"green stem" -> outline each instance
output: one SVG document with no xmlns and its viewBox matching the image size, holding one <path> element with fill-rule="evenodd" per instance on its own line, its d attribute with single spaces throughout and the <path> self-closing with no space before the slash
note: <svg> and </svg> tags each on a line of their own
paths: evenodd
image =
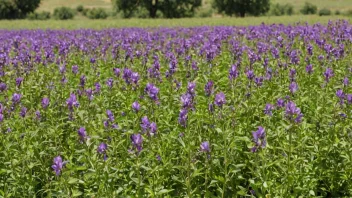
<svg viewBox="0 0 352 198">
<path fill-rule="evenodd" d="M 138 182 L 137 196 L 140 197 L 140 188 L 141 180 L 140 169 L 140 165 L 139 156 L 137 156 L 137 168 Z"/>
</svg>

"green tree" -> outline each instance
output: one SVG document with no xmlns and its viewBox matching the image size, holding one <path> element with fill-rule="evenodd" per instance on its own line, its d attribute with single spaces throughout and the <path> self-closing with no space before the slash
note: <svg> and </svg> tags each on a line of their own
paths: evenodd
<svg viewBox="0 0 352 198">
<path fill-rule="evenodd" d="M 39 6 L 40 2 L 40 0 L 0 0 L 0 19 L 9 19 L 24 18 L 28 15 L 27 14 L 32 12 Z"/>
<path fill-rule="evenodd" d="M 217 9 L 219 13 L 223 13 L 230 16 L 237 15 L 235 16 L 245 17 L 246 14 L 248 14 L 256 16 L 263 14 L 264 14 L 269 11 L 270 7 L 270 0 L 214 0 L 213 5 L 213 7 Z"/>
<path fill-rule="evenodd" d="M 165 18 L 173 18 L 190 17 L 194 16 L 197 7 L 201 6 L 201 0 L 114 0 L 114 6 L 117 11 L 121 11 L 124 18 L 129 18 L 134 16 L 138 10 L 144 9 L 148 10 L 150 18 L 155 18 L 159 15 L 156 13 L 161 12 Z"/>
</svg>

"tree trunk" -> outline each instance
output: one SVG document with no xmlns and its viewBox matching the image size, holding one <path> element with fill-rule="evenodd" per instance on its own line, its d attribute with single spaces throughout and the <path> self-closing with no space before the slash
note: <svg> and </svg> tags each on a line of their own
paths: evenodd
<svg viewBox="0 0 352 198">
<path fill-rule="evenodd" d="M 244 11 L 240 11 L 240 17 L 243 18 L 245 17 L 245 12 Z"/>
<path fill-rule="evenodd" d="M 150 18 L 156 18 L 156 15 L 158 7 L 158 1 L 160 0 L 151 0 L 151 4 L 149 12 L 150 12 L 149 15 L 150 13 Z"/>
</svg>

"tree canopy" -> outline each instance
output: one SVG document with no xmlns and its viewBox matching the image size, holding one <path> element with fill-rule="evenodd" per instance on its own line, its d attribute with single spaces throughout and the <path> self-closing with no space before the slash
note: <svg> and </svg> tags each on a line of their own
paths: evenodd
<svg viewBox="0 0 352 198">
<path fill-rule="evenodd" d="M 170 18 L 192 17 L 195 13 L 195 9 L 201 5 L 202 0 L 114 0 L 114 6 L 117 11 L 122 11 L 124 17 L 129 18 L 134 16 L 139 10 L 143 9 L 147 10 L 150 18 L 157 18 L 157 12 L 161 12 L 164 17 Z"/>
<path fill-rule="evenodd" d="M 0 19 L 9 19 L 24 18 L 28 13 L 32 12 L 39 6 L 40 2 L 40 0 L 0 0 Z"/>
<path fill-rule="evenodd" d="M 219 12 L 224 13 L 227 15 L 231 16 L 235 15 L 238 16 L 245 17 L 246 14 L 248 14 L 256 16 L 266 13 L 270 8 L 270 0 L 214 0 L 213 5 Z"/>
</svg>

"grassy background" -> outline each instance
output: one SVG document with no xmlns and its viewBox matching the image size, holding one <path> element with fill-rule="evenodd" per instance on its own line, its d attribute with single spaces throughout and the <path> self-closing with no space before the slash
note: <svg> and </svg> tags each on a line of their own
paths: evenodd
<svg viewBox="0 0 352 198">
<path fill-rule="evenodd" d="M 71 29 L 90 28 L 97 29 L 108 28 L 131 27 L 157 27 L 161 26 L 165 27 L 180 26 L 212 26 L 216 25 L 231 26 L 241 26 L 258 25 L 263 22 L 267 24 L 279 23 L 282 24 L 296 24 L 297 22 L 320 23 L 326 24 L 329 20 L 348 19 L 348 18 L 341 16 L 330 16 L 320 17 L 316 15 L 310 15 L 306 16 L 300 15 L 293 15 L 295 16 L 266 17 L 257 17 L 235 18 L 226 17 L 224 18 L 203 18 L 169 19 L 117 19 L 95 20 L 79 20 L 59 21 L 55 20 L 41 21 L 16 20 L 16 22 L 8 20 L 0 21 L 0 29 Z"/>
</svg>

